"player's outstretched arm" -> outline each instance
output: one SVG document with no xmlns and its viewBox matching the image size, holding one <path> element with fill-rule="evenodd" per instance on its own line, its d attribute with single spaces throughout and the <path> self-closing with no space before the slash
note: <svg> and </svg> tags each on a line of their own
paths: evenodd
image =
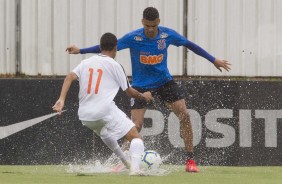
<svg viewBox="0 0 282 184">
<path fill-rule="evenodd" d="M 225 60 L 215 59 L 215 61 L 213 63 L 216 68 L 222 72 L 222 69 L 221 68 L 225 69 L 227 71 L 231 70 L 230 66 L 232 65 L 227 61 Z"/>
<path fill-rule="evenodd" d="M 80 52 L 80 48 L 76 47 L 78 46 L 72 45 L 68 47 L 67 46 L 66 51 L 70 54 L 79 54 Z"/>
<path fill-rule="evenodd" d="M 97 45 L 87 48 L 83 48 L 81 49 L 74 45 L 72 45 L 68 47 L 67 46 L 66 51 L 70 54 L 79 54 L 94 53 L 101 53 L 100 47 L 101 46 Z"/>
<path fill-rule="evenodd" d="M 58 112 L 62 112 L 63 106 L 64 108 L 64 104 L 66 97 L 66 96 L 73 81 L 77 79 L 77 75 L 73 72 L 70 72 L 65 79 L 62 87 L 60 96 L 59 98 L 53 107 L 52 107 L 54 111 Z"/>
</svg>

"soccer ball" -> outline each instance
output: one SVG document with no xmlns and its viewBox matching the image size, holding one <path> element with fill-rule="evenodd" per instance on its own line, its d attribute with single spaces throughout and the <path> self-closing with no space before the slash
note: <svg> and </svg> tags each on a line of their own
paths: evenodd
<svg viewBox="0 0 282 184">
<path fill-rule="evenodd" d="M 158 169 L 160 166 L 162 162 L 162 160 L 160 156 L 157 152 L 152 150 L 147 150 L 149 151 L 146 151 L 142 154 L 141 159 L 141 169 L 146 170 Z"/>
</svg>

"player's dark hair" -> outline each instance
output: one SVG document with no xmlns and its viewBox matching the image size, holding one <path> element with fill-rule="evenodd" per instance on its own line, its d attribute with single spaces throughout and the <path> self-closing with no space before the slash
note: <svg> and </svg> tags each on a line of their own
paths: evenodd
<svg viewBox="0 0 282 184">
<path fill-rule="evenodd" d="M 152 21 L 157 20 L 155 19 L 159 18 L 159 13 L 157 9 L 153 7 L 146 7 L 148 8 L 144 9 L 143 14 L 143 18 L 147 20 Z"/>
<path fill-rule="evenodd" d="M 104 34 L 103 34 L 100 40 L 100 50 L 103 51 L 112 51 L 113 49 L 117 44 L 117 38 L 114 34 L 110 33 L 106 33 Z"/>
</svg>

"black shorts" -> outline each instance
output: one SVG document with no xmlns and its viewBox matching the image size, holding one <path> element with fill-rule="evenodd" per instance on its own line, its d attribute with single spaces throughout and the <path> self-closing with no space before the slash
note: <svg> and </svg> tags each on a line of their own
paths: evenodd
<svg viewBox="0 0 282 184">
<path fill-rule="evenodd" d="M 171 103 L 179 100 L 184 99 L 184 95 L 183 91 L 177 83 L 173 80 L 172 80 L 159 87 L 160 88 L 146 89 L 136 87 L 132 87 L 142 93 L 148 91 L 150 91 L 151 92 L 153 97 L 158 99 L 163 102 Z M 150 106 L 150 103 L 145 102 L 147 101 L 131 98 L 131 109 L 142 109 L 147 107 Z"/>
</svg>

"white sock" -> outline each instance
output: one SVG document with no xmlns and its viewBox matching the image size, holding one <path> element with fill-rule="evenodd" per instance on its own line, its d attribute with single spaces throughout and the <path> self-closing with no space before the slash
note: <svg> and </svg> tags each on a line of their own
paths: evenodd
<svg viewBox="0 0 282 184">
<path fill-rule="evenodd" d="M 122 151 L 120 146 L 118 145 L 117 141 L 110 137 L 109 137 L 105 139 L 102 139 L 105 144 L 121 159 L 124 164 L 127 159 L 126 156 L 123 151 Z"/>
<path fill-rule="evenodd" d="M 141 156 L 144 151 L 144 145 L 143 140 L 139 139 L 140 138 L 136 138 L 132 140 L 130 145 L 130 149 L 129 149 L 131 157 L 131 171 L 139 171 L 140 168 Z"/>
</svg>

